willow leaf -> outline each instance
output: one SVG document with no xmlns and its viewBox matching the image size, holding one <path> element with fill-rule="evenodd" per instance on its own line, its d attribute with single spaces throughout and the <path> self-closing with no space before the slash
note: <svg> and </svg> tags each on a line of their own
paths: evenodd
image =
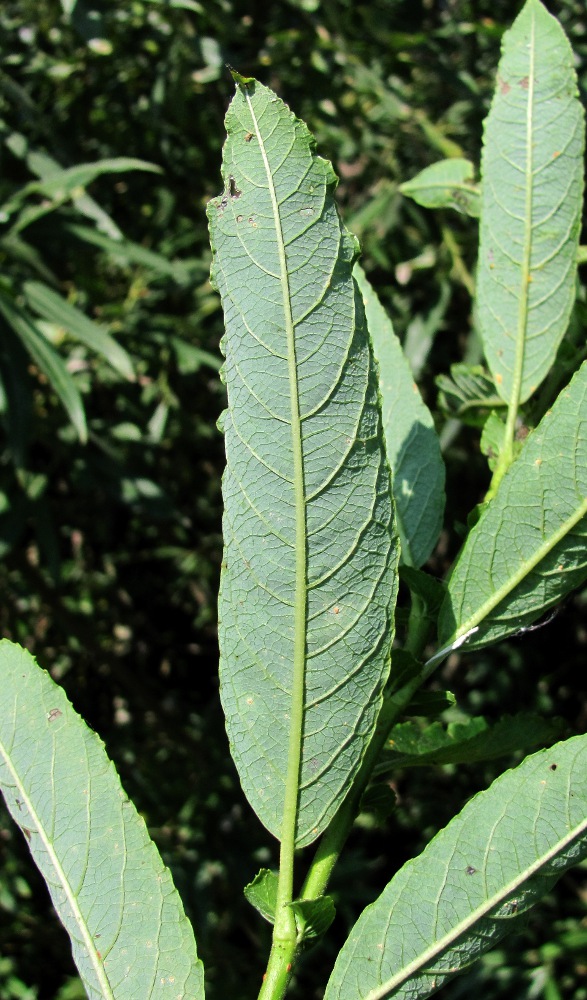
<svg viewBox="0 0 587 1000">
<path fill-rule="evenodd" d="M 64 693 L 26 651 L 4 639 L 0 643 L 0 786 L 10 813 L 26 837 L 32 855 L 46 882 L 55 908 L 71 939 L 73 956 L 90 1000 L 127 1000 L 130 996 L 150 1000 L 204 1000 L 203 975 L 192 932 L 171 878 L 133 805 L 128 801 L 100 740 L 74 711 Z"/>
<path fill-rule="evenodd" d="M 354 271 L 363 299 L 369 331 L 378 365 L 384 435 L 388 458 L 393 475 L 392 484 L 403 561 L 411 566 L 420 566 L 428 559 L 438 540 L 443 518 L 445 470 L 433 419 L 420 394 L 389 318 L 361 268 L 357 264 Z"/>
<path fill-rule="evenodd" d="M 458 157 L 442 160 L 427 167 L 410 180 L 400 185 L 400 191 L 424 207 L 431 208 L 450 208 L 475 218 L 479 216 L 480 191 L 474 182 L 474 168 L 471 162 Z"/>
<path fill-rule="evenodd" d="M 223 482 L 225 551 L 220 595 L 221 693 L 232 751 L 248 799 L 269 830 L 279 837 L 295 825 L 297 845 L 309 844 L 325 828 L 348 788 L 372 732 L 389 663 L 398 545 L 393 533 L 389 473 L 384 454 L 377 403 L 377 378 L 369 347 L 362 302 L 352 278 L 357 242 L 341 225 L 333 198 L 335 176 L 329 163 L 315 155 L 313 139 L 307 129 L 272 92 L 255 81 L 241 79 L 226 117 L 227 135 L 223 159 L 224 193 L 209 204 L 214 280 L 222 296 L 226 324 L 224 373 L 229 405 L 224 419 L 227 465 Z"/>
<path fill-rule="evenodd" d="M 502 399 L 517 406 L 529 397 L 547 374 L 568 324 L 574 298 L 583 183 L 584 115 L 578 97 L 572 50 L 558 21 L 547 12 L 540 0 L 529 0 L 504 38 L 496 90 L 485 126 L 482 165 L 481 221 L 477 295 L 478 311 L 486 357 Z"/>
<path fill-rule="evenodd" d="M 433 839 L 421 855 L 407 863 L 390 882 L 378 900 L 363 912 L 339 955 L 324 1000 L 424 1000 L 514 929 L 516 918 L 536 903 L 567 869 L 587 856 L 587 736 L 579 736 L 528 757 L 521 765 L 498 778 L 487 791 L 480 793 Z"/>
<path fill-rule="evenodd" d="M 468 537 L 451 575 L 439 619 L 439 640 L 442 647 L 467 635 L 467 649 L 478 647 L 497 640 L 528 626 L 587 577 L 587 361 L 582 366 L 527 441 L 520 455 L 507 472 L 496 493 Z"/>
</svg>

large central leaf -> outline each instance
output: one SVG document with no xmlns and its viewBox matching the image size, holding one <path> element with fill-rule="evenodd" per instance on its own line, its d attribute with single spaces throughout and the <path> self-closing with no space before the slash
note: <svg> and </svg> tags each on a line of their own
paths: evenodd
<svg viewBox="0 0 587 1000">
<path fill-rule="evenodd" d="M 377 380 L 369 348 L 362 302 L 351 277 L 357 242 L 341 225 L 333 199 L 335 180 L 331 165 L 314 154 L 311 134 L 270 90 L 251 80 L 240 81 L 226 120 L 228 136 L 223 155 L 224 193 L 208 206 L 214 257 L 213 277 L 222 296 L 226 325 L 224 368 L 229 404 L 225 419 L 227 466 L 223 482 L 225 551 L 220 599 L 221 691 L 232 751 L 248 798 L 267 828 L 280 837 L 287 823 L 296 822 L 297 844 L 309 843 L 324 829 L 349 786 L 375 722 L 388 665 L 398 548 L 392 527 L 389 474 L 384 456 L 377 402 Z"/>
</svg>

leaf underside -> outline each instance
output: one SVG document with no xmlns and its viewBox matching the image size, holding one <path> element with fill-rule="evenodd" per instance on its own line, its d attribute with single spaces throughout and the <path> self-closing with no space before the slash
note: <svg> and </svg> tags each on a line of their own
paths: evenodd
<svg viewBox="0 0 587 1000">
<path fill-rule="evenodd" d="M 476 632 L 468 638 L 466 648 L 471 649 L 496 641 L 529 625 L 587 578 L 587 363 L 585 361 L 570 383 L 528 439 L 521 453 L 506 474 L 491 502 L 469 535 L 451 575 L 439 619 L 439 641 L 442 646 L 476 628 Z"/>
<path fill-rule="evenodd" d="M 432 415 L 423 401 L 390 320 L 361 268 L 357 264 L 353 270 L 363 298 L 368 327 L 379 372 L 383 427 L 388 458 L 393 475 L 392 486 L 403 562 L 419 568 L 428 559 L 438 540 L 443 518 L 445 498 L 444 491 L 445 469 Z"/>
<path fill-rule="evenodd" d="M 315 155 L 309 131 L 270 90 L 253 81 L 240 82 L 226 117 L 227 135 L 223 159 L 224 193 L 209 204 L 214 280 L 222 296 L 226 328 L 223 345 L 229 406 L 224 418 L 227 464 L 223 482 L 225 551 L 219 605 L 221 695 L 233 754 L 247 798 L 270 831 L 280 837 L 293 740 L 303 737 L 297 801 L 297 844 L 309 844 L 325 827 L 345 795 L 373 728 L 388 667 L 398 545 L 393 533 L 388 469 L 384 455 L 377 404 L 377 377 L 370 354 L 361 299 L 351 277 L 357 243 L 341 225 L 333 199 L 335 178 L 330 164 Z"/>
<path fill-rule="evenodd" d="M 408 862 L 391 881 L 377 901 L 363 912 L 339 955 L 324 1000 L 424 1000 L 514 929 L 516 918 L 536 903 L 567 869 L 587 856 L 587 736 L 579 736 L 529 757 L 519 767 L 500 776 L 487 791 L 479 794 L 434 838 L 420 856 Z"/>
<path fill-rule="evenodd" d="M 3 639 L 0 645 L 0 787 L 11 815 L 24 834 L 34 860 L 47 883 L 55 909 L 70 936 L 74 959 L 90 1000 L 181 1000 L 186 997 L 204 1000 L 202 966 L 197 957 L 194 936 L 171 878 L 149 836 L 143 821 L 125 795 L 101 742 L 77 714 L 62 691 L 24 649 Z"/>
<path fill-rule="evenodd" d="M 584 114 L 578 97 L 572 50 L 558 21 L 536 0 L 529 0 L 505 37 L 495 93 L 485 125 L 482 173 L 480 245 L 477 279 L 477 305 L 486 358 L 501 396 L 507 402 L 524 403 L 547 374 L 566 329 L 574 299 L 583 184 Z"/>
</svg>

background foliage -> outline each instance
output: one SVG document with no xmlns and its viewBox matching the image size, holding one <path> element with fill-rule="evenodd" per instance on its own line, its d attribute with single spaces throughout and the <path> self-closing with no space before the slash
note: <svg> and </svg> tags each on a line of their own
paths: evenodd
<svg viewBox="0 0 587 1000">
<path fill-rule="evenodd" d="M 267 82 L 307 123 L 341 178 L 337 194 L 346 224 L 362 239 L 364 267 L 386 303 L 429 405 L 436 406 L 435 378 L 458 360 L 480 361 L 470 304 L 478 224 L 454 213 L 426 212 L 398 192 L 399 184 L 446 154 L 479 160 L 481 125 L 491 97 L 501 35 L 522 6 L 510 0 L 370 0 L 291 0 L 277 4 L 228 0 L 145 0 L 93 4 L 84 0 L 4 0 L 0 13 L 0 295 L 33 322 L 61 358 L 86 411 L 87 443 L 82 443 L 51 377 L 0 313 L 0 625 L 2 634 L 25 644 L 65 687 L 75 707 L 101 735 L 172 871 L 195 929 L 213 997 L 256 995 L 269 933 L 238 893 L 262 865 L 270 865 L 276 849 L 245 804 L 232 768 L 218 702 L 215 597 L 221 549 L 219 483 L 223 462 L 221 438 L 214 425 L 223 405 L 218 346 L 223 327 L 218 298 L 210 288 L 205 202 L 219 191 L 223 115 L 234 88 L 225 63 Z M 530 708 L 561 719 L 561 735 L 586 730 L 584 594 L 575 596 L 546 628 L 465 658 L 453 654 L 438 681 L 457 696 L 443 716 L 456 721 Z M 330 943 L 306 955 L 291 995 L 318 999 L 336 950 L 359 911 L 391 873 L 513 758 L 482 766 L 400 770 L 393 782 L 399 803 L 389 824 L 380 826 L 374 813 L 363 813 L 332 887 L 339 910 Z M 564 877 L 557 893 L 531 915 L 524 936 L 506 944 L 445 993 L 453 999 L 480 989 L 484 997 L 586 998 L 587 870 L 580 868 Z M 45 888 L 29 862 L 27 848 L 2 813 L 0 820 L 0 996 L 5 1000 L 83 997 L 64 934 L 52 917 Z M 441 577 L 458 549 L 467 513 L 482 497 L 490 476 L 479 446 L 479 431 L 439 413 L 438 424 L 448 469 L 448 505 L 444 534 L 428 567 Z M 133 362 L 132 380 L 83 342 L 72 326 L 36 311 L 31 281 L 52 290 L 115 338 Z M 102 173 L 88 184 L 45 189 L 33 184 L 58 169 L 118 157 L 136 157 L 161 169 Z M 587 91 L 587 17 L 581 0 L 553 0 L 549 8 L 561 19 L 575 51 L 583 100 Z M 585 317 L 585 294 L 580 291 L 575 323 L 579 337 Z"/>
</svg>

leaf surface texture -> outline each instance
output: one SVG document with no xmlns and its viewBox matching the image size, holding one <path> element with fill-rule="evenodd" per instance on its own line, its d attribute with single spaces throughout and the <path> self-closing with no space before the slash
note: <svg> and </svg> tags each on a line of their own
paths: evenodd
<svg viewBox="0 0 587 1000">
<path fill-rule="evenodd" d="M 495 94 L 485 125 L 482 171 L 480 247 L 477 282 L 477 306 L 486 357 L 501 397 L 508 402 L 523 403 L 533 392 L 549 371 L 567 326 L 575 294 L 576 267 L 583 185 L 584 115 L 578 96 L 571 47 L 558 21 L 547 12 L 540 0 L 529 0 L 504 38 Z"/>
<path fill-rule="evenodd" d="M 171 878 L 133 805 L 128 800 L 100 740 L 76 713 L 63 692 L 26 651 L 4 639 L 0 644 L 0 787 L 12 816 L 25 835 L 31 854 L 47 883 L 55 909 L 70 936 L 74 959 L 90 1000 L 182 1000 L 186 997 L 204 1000 L 202 965 L 197 958 L 194 936 Z"/>
<path fill-rule="evenodd" d="M 516 917 L 535 904 L 567 869 L 587 856 L 587 736 L 579 736 L 531 756 L 518 767 L 499 777 L 488 790 L 479 794 L 430 843 L 421 855 L 407 863 L 393 878 L 377 901 L 363 912 L 340 953 L 325 994 L 325 1000 L 423 1000 L 514 929 Z"/>
<path fill-rule="evenodd" d="M 221 294 L 225 314 L 224 369 L 229 405 L 224 418 L 227 464 L 223 482 L 225 551 L 220 595 L 221 693 L 232 751 L 248 799 L 269 830 L 280 837 L 286 801 L 296 796 L 297 845 L 309 843 L 325 828 L 349 786 L 375 722 L 383 684 L 388 672 L 398 546 L 393 531 L 389 475 L 383 448 L 377 401 L 377 377 L 370 353 L 361 298 L 351 276 L 358 245 L 341 225 L 333 198 L 335 178 L 330 164 L 314 154 L 314 142 L 305 125 L 268 89 L 253 81 L 240 82 L 226 118 L 228 135 L 223 156 L 224 193 L 208 205 L 213 252 L 213 278 Z"/>
</svg>

